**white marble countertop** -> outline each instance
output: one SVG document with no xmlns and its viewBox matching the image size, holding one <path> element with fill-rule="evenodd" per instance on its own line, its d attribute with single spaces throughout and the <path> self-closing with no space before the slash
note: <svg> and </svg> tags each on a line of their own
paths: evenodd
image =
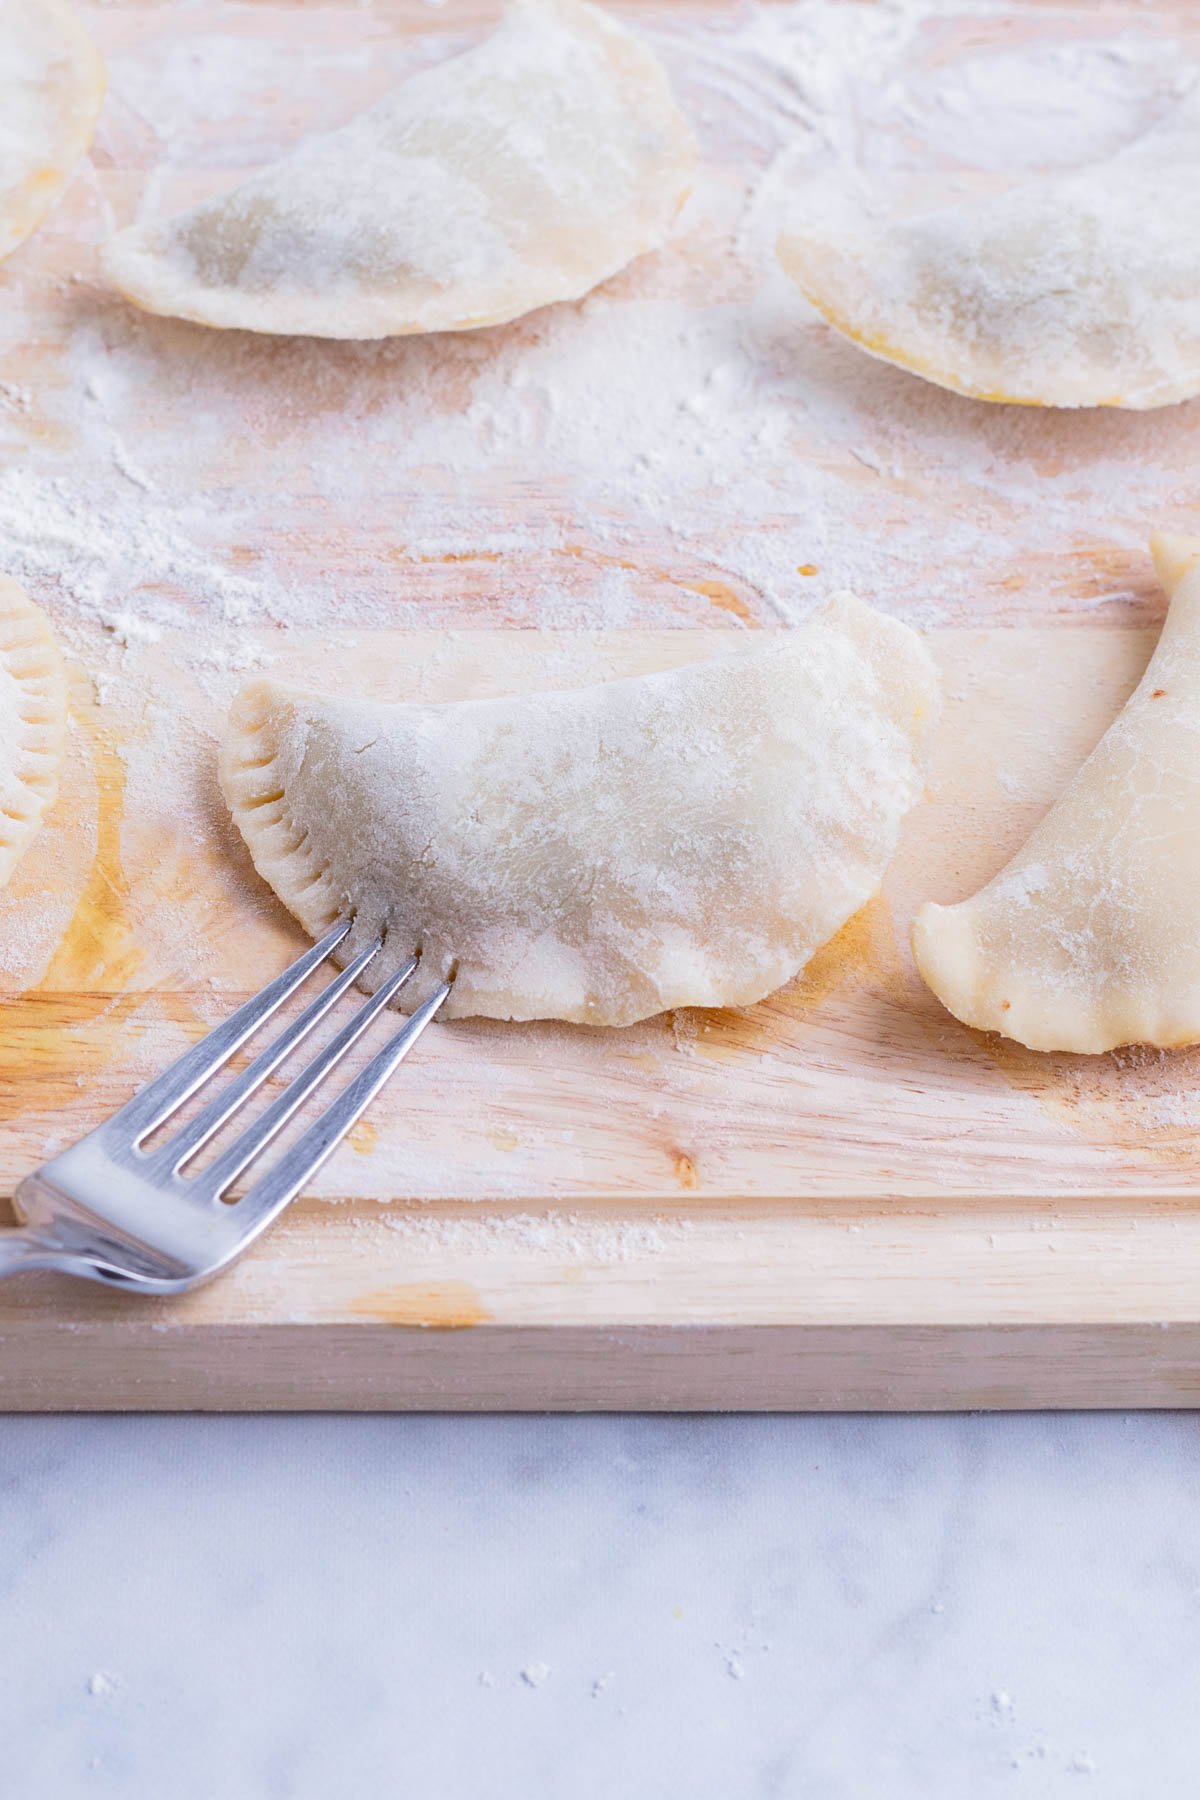
<svg viewBox="0 0 1200 1800">
<path fill-rule="evenodd" d="M 351 1800 L 385 1793 L 443 1800 L 768 1800 L 955 1800 L 998 1793 L 1165 1800 L 1193 1792 L 1200 1739 L 1200 1556 L 1195 1503 L 1199 1424 L 1192 1415 L 911 1418 L 7 1418 L 0 1421 L 0 1590 L 8 1655 L 1 1697 L 4 1794 L 30 1800 L 113 1794 L 162 1800 Z"/>
</svg>

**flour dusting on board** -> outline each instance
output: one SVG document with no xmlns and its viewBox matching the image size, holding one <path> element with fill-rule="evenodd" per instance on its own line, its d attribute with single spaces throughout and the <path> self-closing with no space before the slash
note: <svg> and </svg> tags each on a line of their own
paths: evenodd
<svg viewBox="0 0 1200 1800">
<path fill-rule="evenodd" d="M 263 340 L 142 318 L 107 294 L 84 256 L 72 284 L 44 279 L 46 300 L 67 319 L 68 363 L 54 387 L 24 380 L 20 338 L 8 338 L 0 370 L 0 564 L 29 579 L 66 628 L 107 608 L 131 608 L 168 629 L 206 620 L 208 662 L 220 637 L 283 627 L 453 622 L 577 626 L 789 621 L 841 586 L 919 623 L 994 613 L 1023 557 L 1093 549 L 1104 562 L 1140 555 L 1147 523 L 1180 517 L 1190 495 L 1163 474 L 1188 418 L 1040 418 L 970 406 L 855 354 L 818 323 L 775 265 L 774 238 L 799 201 L 849 165 L 878 180 L 955 184 L 965 167 L 1010 176 L 1110 153 L 1168 110 L 1189 60 L 1180 43 L 1149 28 L 1104 34 L 1086 10 L 1017 39 L 1004 8 L 848 3 L 745 9 L 733 21 L 644 20 L 708 154 L 673 245 L 583 301 L 489 332 L 365 345 Z M 173 165 L 230 163 L 229 78 L 250 138 L 240 164 L 278 154 L 304 126 L 334 123 L 313 71 L 372 61 L 366 44 L 256 44 L 228 77 L 228 38 L 182 37 L 176 28 L 115 45 L 99 156 L 117 159 L 135 130 L 147 164 L 165 170 L 144 213 L 176 205 Z M 436 39 L 379 47 L 388 80 L 435 58 Z M 87 228 L 96 240 L 108 229 L 102 178 Z M 1103 583 L 1105 601 L 1130 597 L 1119 581 Z M 161 75 L 173 104 L 154 104 Z M 661 570 L 664 534 L 676 567 Z"/>
<path fill-rule="evenodd" d="M 110 74 L 94 158 L 48 223 L 0 272 L 0 569 L 24 581 L 93 685 L 77 754 L 93 761 L 104 808 L 76 781 L 97 845 L 71 874 L 102 927 L 87 980 L 189 997 L 187 1008 L 154 999 L 102 1020 L 121 1047 L 95 1065 L 129 1070 L 135 1026 L 140 1069 L 255 982 L 245 946 L 295 942 L 238 851 L 212 775 L 213 738 L 231 695 L 251 669 L 386 698 L 390 667 L 373 647 L 379 632 L 438 632 L 424 651 L 435 687 L 475 627 L 751 629 L 795 622 L 841 588 L 915 625 L 1043 624 L 1051 613 L 1155 622 L 1162 608 L 1144 554 L 1147 528 L 1194 526 L 1196 404 L 1150 414 L 1060 415 L 969 402 L 867 358 L 834 336 L 801 299 L 774 256 L 779 229 L 835 176 L 852 170 L 916 205 L 1000 188 L 1038 170 L 1065 171 L 1133 144 L 1167 114 L 1200 65 L 1200 23 L 1091 7 L 790 0 L 723 11 L 639 10 L 622 16 L 652 42 L 701 141 L 702 167 L 672 241 L 578 303 L 543 310 L 502 329 L 367 344 L 260 338 L 139 315 L 98 279 L 93 248 L 114 228 L 190 206 L 472 41 L 454 7 L 422 13 L 412 36 L 366 7 L 293 9 L 283 37 L 269 9 L 167 9 L 132 32 L 112 8 L 90 18 Z M 682 1167 L 741 1190 L 743 1127 L 724 1111 L 729 1058 L 758 1059 L 765 1130 L 785 1133 L 807 1106 L 858 1169 L 869 1150 L 835 1114 L 856 1094 L 865 1117 L 880 1101 L 874 1086 L 744 1022 L 715 1021 L 680 1058 L 669 1023 L 628 1033 L 597 1076 L 595 1117 L 552 1093 L 556 1064 L 592 1070 L 591 1051 L 569 1036 L 459 1033 L 407 1070 L 392 1150 L 357 1162 L 358 1190 L 384 1198 L 407 1165 L 408 1191 L 464 1197 L 483 1190 L 476 1112 L 498 1097 L 520 1118 L 520 1147 L 490 1160 L 485 1190 L 511 1199 L 596 1193 L 611 1177 L 650 1189 Z M 1193 1120 L 1189 1065 L 1124 1086 L 1119 1117 L 1182 1144 Z M 954 1093 L 936 1092 L 938 1166 L 965 1180 L 979 1095 L 963 1088 L 963 1133 L 945 1131 Z M 15 925 L 0 956 L 6 982 L 28 985 L 45 973 L 48 939 Z M 614 1173 L 609 1101 L 637 1092 L 641 1136 Z M 1022 1069 L 987 1118 L 996 1135 L 1042 1103 Z M 436 1129 L 450 1091 L 469 1124 L 451 1161 Z M 1051 1152 L 1084 1183 L 1092 1165 L 1064 1139 Z M 135 951 L 103 912 L 117 896 Z M 52 818 L 43 845 L 48 870 L 59 853 Z M 99 1036 L 64 1032 L 65 1056 Z M 164 869 L 179 902 L 160 903 Z"/>
<path fill-rule="evenodd" d="M 432 1250 L 453 1255 L 476 1256 L 494 1249 L 605 1266 L 625 1265 L 685 1250 L 693 1224 L 689 1219 L 603 1220 L 572 1212 L 484 1214 L 471 1219 L 405 1211 L 383 1217 L 381 1228 L 398 1235 L 420 1253 Z"/>
</svg>

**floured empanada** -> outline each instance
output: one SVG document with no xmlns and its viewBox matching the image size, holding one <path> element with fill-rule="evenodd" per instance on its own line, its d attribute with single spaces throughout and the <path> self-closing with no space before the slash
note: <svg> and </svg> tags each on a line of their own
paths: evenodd
<svg viewBox="0 0 1200 1800">
<path fill-rule="evenodd" d="M 779 258 L 806 296 L 836 329 L 871 353 L 953 390 L 990 401 L 1063 407 L 1108 406 L 1142 409 L 1182 400 L 1200 391 L 1200 186 L 1194 173 L 1200 157 L 1200 94 L 1195 90 L 1166 118 L 1117 155 L 1074 171 L 1030 180 L 1005 192 L 891 222 L 872 218 L 864 199 L 822 203 L 820 214 L 780 238 Z"/>
<path fill-rule="evenodd" d="M 71 7 L 62 0 L 0 0 L 0 259 L 8 255 L 37 227 L 62 191 L 91 140 L 104 91 L 103 63 Z"/>
<path fill-rule="evenodd" d="M 44 615 L 13 580 L 0 576 L 0 887 L 8 881 L 56 796 L 65 739 L 67 710 L 65 677 L 60 655 Z"/>
<path fill-rule="evenodd" d="M 1138 1041 L 1166 1048 L 1200 1041 L 1200 623 L 1200 539 L 1156 538 L 1155 562 L 1172 601 L 1157 649 L 1135 693 L 1065 792 L 1010 863 L 973 898 L 956 906 L 925 905 L 917 916 L 912 941 L 920 973 L 945 1006 L 968 1025 L 1001 1032 L 1033 1049 L 1094 1053 Z"/>
<path fill-rule="evenodd" d="M 620 25 L 582 0 L 519 0 L 493 35 L 467 53 L 412 77 L 343 128 L 307 141 L 233 190 L 172 219 L 132 227 L 109 240 L 101 259 L 116 287 L 141 307 L 215 326 L 350 339 L 465 329 L 503 322 L 551 302 L 577 298 L 664 239 L 689 187 L 696 150 L 655 56 Z"/>
<path fill-rule="evenodd" d="M 437 705 L 385 705 L 315 696 L 259 681 L 236 700 L 221 763 L 225 794 L 259 871 L 309 932 L 319 937 L 339 915 L 357 915 L 347 946 L 354 953 L 386 929 L 386 947 L 369 971 L 374 985 L 419 947 L 422 969 L 400 996 L 411 1007 L 457 965 L 449 1014 L 623 1025 L 670 1007 L 750 1004 L 785 982 L 878 888 L 904 816 L 921 792 L 925 737 L 936 706 L 936 676 L 924 647 L 909 628 L 844 595 L 808 624 L 736 654 L 573 691 Z"/>
</svg>

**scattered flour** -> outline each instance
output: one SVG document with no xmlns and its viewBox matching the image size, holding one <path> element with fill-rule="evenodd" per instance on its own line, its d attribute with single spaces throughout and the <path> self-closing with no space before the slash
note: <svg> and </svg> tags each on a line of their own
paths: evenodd
<svg viewBox="0 0 1200 1800">
<path fill-rule="evenodd" d="M 611 1220 L 553 1211 L 541 1214 L 485 1214 L 470 1218 L 456 1218 L 410 1212 L 385 1214 L 380 1221 L 382 1227 L 412 1241 L 419 1248 L 473 1257 L 498 1248 L 563 1261 L 607 1265 L 629 1265 L 685 1249 L 692 1224 L 688 1219 Z"/>
<path fill-rule="evenodd" d="M 81 253 L 81 284 L 42 291 L 67 339 L 60 384 L 24 379 L 16 337 L 0 380 L 0 565 L 27 579 L 80 648 L 101 611 L 126 611 L 184 639 L 218 695 L 247 635 L 402 622 L 578 626 L 792 621 L 839 586 L 921 623 L 1001 614 L 1020 605 L 1004 582 L 1031 557 L 1074 556 L 1093 545 L 1134 562 L 1148 529 L 1189 505 L 1185 416 L 1060 417 L 973 406 L 860 356 L 815 321 L 775 263 L 774 238 L 807 186 L 848 165 L 912 182 L 944 179 L 966 161 L 978 172 L 1064 165 L 1114 150 L 1162 114 L 1191 63 L 1184 45 L 1147 27 L 1106 32 L 1086 9 L 1063 13 L 1024 43 L 998 5 L 817 3 L 646 24 L 704 141 L 705 162 L 674 244 L 575 306 L 550 309 L 499 331 L 354 345 L 212 333 L 139 315 L 104 291 Z M 387 80 L 460 46 L 462 37 L 332 43 L 320 21 L 287 46 L 184 31 L 115 45 L 101 149 L 118 147 L 136 115 L 150 166 L 201 161 L 245 168 L 279 153 L 303 127 L 331 125 L 328 75 L 381 69 Z M 1109 576 L 1100 603 L 1127 606 L 1136 596 Z M 97 188 L 90 234 L 108 229 Z"/>
<path fill-rule="evenodd" d="M 1057 415 L 970 403 L 871 360 L 831 336 L 776 266 L 775 238 L 808 187 L 849 166 L 912 190 L 1074 165 L 1115 151 L 1159 119 L 1200 62 L 1198 35 L 1164 31 L 1162 19 L 1079 5 L 1037 9 L 1035 30 L 991 0 L 782 1 L 778 5 L 638 14 L 702 139 L 703 166 L 674 241 L 577 305 L 549 309 L 501 330 L 361 345 L 253 338 L 138 315 L 97 281 L 91 245 L 116 224 L 190 202 L 200 168 L 217 184 L 282 152 L 303 130 L 337 124 L 351 83 L 367 101 L 405 71 L 463 47 L 453 16 L 428 15 L 419 39 L 384 32 L 369 8 L 299 10 L 287 42 L 197 31 L 185 10 L 164 29 L 119 33 L 116 13 L 93 14 L 111 74 L 93 174 L 83 171 L 57 218 L 0 272 L 0 568 L 26 581 L 92 679 L 100 712 L 127 720 L 126 833 L 218 872 L 245 911 L 253 902 L 211 779 L 211 742 L 228 698 L 250 669 L 291 673 L 318 638 L 336 686 L 345 641 L 397 628 L 761 626 L 799 618 L 840 587 L 919 625 L 1029 622 L 1047 609 L 1157 620 L 1162 609 L 1144 558 L 1148 528 L 1195 523 L 1195 406 L 1138 415 Z M 186 969 L 193 985 L 225 973 L 232 952 L 191 915 L 156 921 L 141 979 Z M 623 1263 L 670 1252 L 681 1226 L 599 1227 L 563 1216 L 583 1258 Z M 1186 1065 L 1138 1071 L 1161 1130 L 1186 1135 L 1198 1122 Z M 694 1020 L 679 1019 L 684 1073 L 705 1072 Z M 185 707 L 163 704 L 159 674 L 168 659 L 184 677 Z M 402 1215 L 388 1222 L 399 1231 L 467 1229 Z M 532 1215 L 515 1229 L 535 1248 L 549 1222 Z M 111 169 L 150 170 L 139 197 Z"/>
<path fill-rule="evenodd" d="M 161 628 L 127 611 L 118 612 L 100 611 L 100 622 L 106 631 L 110 632 L 116 642 L 126 648 L 139 642 L 148 643 L 156 642 L 161 636 Z"/>
</svg>

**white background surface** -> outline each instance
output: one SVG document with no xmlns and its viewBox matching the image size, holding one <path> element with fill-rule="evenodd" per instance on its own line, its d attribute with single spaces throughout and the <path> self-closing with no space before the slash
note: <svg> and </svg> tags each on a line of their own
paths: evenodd
<svg viewBox="0 0 1200 1800">
<path fill-rule="evenodd" d="M 0 1418 L 0 1602 L 7 1656 L 0 1696 L 0 1792 L 24 1800 L 110 1793 L 166 1800 L 412 1795 L 415 1800 L 768 1800 L 937 1800 L 1001 1794 L 1152 1800 L 1195 1794 L 1200 1736 L 1200 1514 L 1196 1505 L 1199 1423 L 1192 1415 L 877 1419 Z"/>
</svg>

